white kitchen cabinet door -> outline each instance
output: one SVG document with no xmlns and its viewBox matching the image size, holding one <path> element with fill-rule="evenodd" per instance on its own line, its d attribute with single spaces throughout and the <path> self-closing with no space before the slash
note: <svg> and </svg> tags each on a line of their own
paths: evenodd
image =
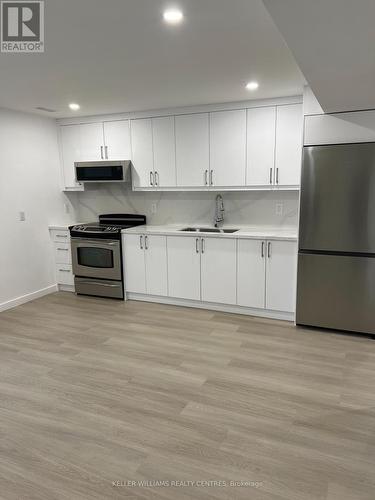
<svg viewBox="0 0 375 500">
<path fill-rule="evenodd" d="M 302 139 L 303 119 L 302 104 L 291 104 L 293 105 L 277 106 L 276 117 L 276 139 L 275 162 L 275 185 L 300 185 L 300 180 L 302 153 Z"/>
<path fill-rule="evenodd" d="M 168 275 L 167 268 L 167 251 L 166 236 L 150 235 L 145 235 L 145 239 L 144 243 L 145 247 L 146 284 L 147 293 L 153 295 L 168 296 L 168 284 L 167 279 Z"/>
<path fill-rule="evenodd" d="M 104 159 L 104 150 L 103 129 L 103 125 L 102 121 L 97 123 L 93 123 L 83 124 L 79 125 L 80 129 L 80 147 L 81 151 L 80 156 L 80 161 L 91 161 L 100 160 Z"/>
<path fill-rule="evenodd" d="M 296 242 L 271 240 L 273 241 L 267 241 L 267 248 L 266 253 L 267 257 L 266 270 L 266 308 L 277 311 L 294 312 L 295 308 L 296 275 L 297 263 L 297 246 Z"/>
<path fill-rule="evenodd" d="M 66 125 L 60 127 L 61 160 L 62 164 L 63 187 L 69 189 L 83 189 L 82 185 L 76 181 L 74 163 L 80 160 L 81 156 L 80 145 L 80 125 Z"/>
<path fill-rule="evenodd" d="M 174 116 L 169 116 L 165 117 L 152 118 L 153 140 L 154 166 L 155 181 L 156 187 L 171 187 L 176 186 L 176 177 L 175 132 Z"/>
<path fill-rule="evenodd" d="M 55 262 L 58 264 L 66 264 L 70 265 L 72 263 L 71 256 L 71 247 L 70 243 L 64 243 L 60 242 L 58 243 L 54 243 L 55 253 Z"/>
<path fill-rule="evenodd" d="M 253 240 L 239 239 L 238 244 L 237 287 L 237 304 L 241 306 L 256 308 L 265 308 L 265 296 L 266 244 L 265 240 Z"/>
<path fill-rule="evenodd" d="M 167 243 L 168 265 L 168 292 L 170 297 L 181 298 L 195 300 L 200 300 L 200 245 L 200 238 L 181 236 L 167 236 Z"/>
<path fill-rule="evenodd" d="M 145 259 L 144 240 L 144 236 L 139 234 L 129 234 L 127 235 L 123 235 L 123 265 L 124 271 L 125 291 L 136 293 L 146 293 Z"/>
<path fill-rule="evenodd" d="M 121 120 L 117 121 L 103 122 L 104 132 L 105 158 L 111 160 L 131 160 L 130 131 L 129 120 Z"/>
<path fill-rule="evenodd" d="M 210 185 L 217 186 L 243 186 L 245 183 L 246 161 L 246 110 L 233 110 L 210 113 Z"/>
<path fill-rule="evenodd" d="M 131 137 L 132 153 L 133 175 L 133 183 L 134 187 L 154 187 L 154 176 L 153 151 L 152 126 L 152 119 L 137 119 L 135 120 L 131 120 Z"/>
<path fill-rule="evenodd" d="M 208 113 L 200 113 L 196 114 L 175 116 L 176 150 L 177 186 L 187 187 L 202 186 L 208 185 L 209 161 L 209 120 Z"/>
<path fill-rule="evenodd" d="M 267 185 L 272 185 L 274 181 L 275 142 L 276 124 L 276 107 L 263 107 L 261 108 L 252 108 L 247 110 L 247 157 L 246 184 L 250 186 Z"/>
<path fill-rule="evenodd" d="M 236 262 L 237 258 L 236 253 L 236 239 L 219 238 L 202 238 L 201 271 L 201 295 L 203 301 L 227 304 L 236 304 Z"/>
</svg>

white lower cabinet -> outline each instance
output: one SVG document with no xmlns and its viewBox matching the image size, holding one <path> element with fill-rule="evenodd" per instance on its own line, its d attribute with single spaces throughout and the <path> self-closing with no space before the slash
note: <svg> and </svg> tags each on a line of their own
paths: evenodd
<svg viewBox="0 0 375 500">
<path fill-rule="evenodd" d="M 50 229 L 51 238 L 53 242 L 55 262 L 56 279 L 57 285 L 65 290 L 71 290 L 74 285 L 74 277 L 72 269 L 70 234 L 68 229 Z"/>
<path fill-rule="evenodd" d="M 177 298 L 181 298 L 195 300 L 200 300 L 200 238 L 180 236 L 167 236 L 168 260 L 168 284 L 169 296 Z"/>
<path fill-rule="evenodd" d="M 144 240 L 145 255 L 146 289 L 147 293 L 153 295 L 161 295 L 165 296 L 168 295 L 167 249 L 166 244 L 166 236 L 152 235 L 145 235 Z"/>
<path fill-rule="evenodd" d="M 211 303 L 242 306 L 247 308 L 285 313 L 292 313 L 295 308 L 297 245 L 295 241 L 273 240 L 240 239 L 216 236 L 195 236 L 135 234 L 123 234 L 123 247 L 125 279 L 125 288 L 128 293 L 144 294 Z"/>
<path fill-rule="evenodd" d="M 123 251 L 125 282 L 125 290 L 128 292 L 155 295 L 168 295 L 167 272 L 167 261 L 166 240 L 165 236 L 139 234 L 130 234 L 128 235 L 123 235 Z"/>
<path fill-rule="evenodd" d="M 285 312 L 293 312 L 295 308 L 295 298 L 297 255 L 297 245 L 294 241 L 271 240 L 244 240 L 238 242 L 237 305 L 254 308 L 264 308 L 270 310 Z"/>
<path fill-rule="evenodd" d="M 266 246 L 266 242 L 261 240 L 242 239 L 238 241 L 238 262 L 237 285 L 237 304 L 244 307 L 261 308 L 265 308 L 265 283 L 266 261 L 265 254 Z"/>
<path fill-rule="evenodd" d="M 125 289 L 128 292 L 139 293 L 146 294 L 146 272 L 145 267 L 144 244 L 144 236 L 139 234 L 131 234 L 123 236 L 123 265 Z"/>
<path fill-rule="evenodd" d="M 229 304 L 236 304 L 236 269 L 237 265 L 236 244 L 236 239 L 212 238 L 201 238 L 201 298 L 203 301 Z"/>
<path fill-rule="evenodd" d="M 291 312 L 295 310 L 296 281 L 297 261 L 297 243 L 290 241 L 269 240 L 267 244 L 266 289 L 266 308 L 272 310 Z"/>
</svg>

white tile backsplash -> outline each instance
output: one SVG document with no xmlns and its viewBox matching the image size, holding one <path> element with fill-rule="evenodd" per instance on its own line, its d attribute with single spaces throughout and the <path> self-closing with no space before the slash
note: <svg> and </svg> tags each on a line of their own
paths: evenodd
<svg viewBox="0 0 375 500">
<path fill-rule="evenodd" d="M 72 193 L 68 195 L 75 210 L 76 219 L 83 222 L 96 220 L 99 214 L 104 213 L 118 212 L 131 213 L 142 213 L 146 215 L 149 224 L 187 223 L 192 224 L 209 224 L 213 221 L 215 206 L 215 199 L 217 192 L 134 192 L 124 185 L 117 184 L 115 185 L 87 185 L 84 192 Z M 298 203 L 299 195 L 297 191 L 264 191 L 226 192 L 222 191 L 225 207 L 225 224 L 231 224 L 277 226 L 288 228 L 296 228 L 298 223 Z M 282 209 L 281 216 L 275 213 L 280 211 L 280 204 Z M 156 209 L 156 213 L 153 213 L 153 204 Z"/>
</svg>

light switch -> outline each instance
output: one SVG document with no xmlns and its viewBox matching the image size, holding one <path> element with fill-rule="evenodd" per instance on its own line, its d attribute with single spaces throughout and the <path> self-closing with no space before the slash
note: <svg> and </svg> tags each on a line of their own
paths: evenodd
<svg viewBox="0 0 375 500">
<path fill-rule="evenodd" d="M 19 221 L 24 221 L 26 220 L 25 213 L 24 211 L 20 211 L 19 214 Z"/>
</svg>

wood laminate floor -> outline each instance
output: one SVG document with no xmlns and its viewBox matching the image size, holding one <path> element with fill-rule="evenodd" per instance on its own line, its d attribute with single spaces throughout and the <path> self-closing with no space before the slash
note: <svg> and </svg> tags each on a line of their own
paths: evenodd
<svg viewBox="0 0 375 500">
<path fill-rule="evenodd" d="M 298 328 L 288 323 L 236 315 L 138 302 L 121 302 L 57 293 L 0 314 L 0 498 L 8 500 L 101 499 L 147 499 L 356 500 L 375 500 L 375 342 L 370 339 Z M 142 485 L 126 485 L 128 481 L 149 481 Z"/>
</svg>

